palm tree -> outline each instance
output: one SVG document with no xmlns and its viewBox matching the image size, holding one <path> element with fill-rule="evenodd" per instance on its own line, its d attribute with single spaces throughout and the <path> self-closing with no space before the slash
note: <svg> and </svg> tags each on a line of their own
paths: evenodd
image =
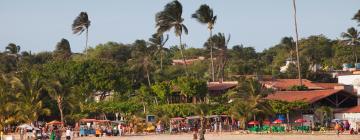
<svg viewBox="0 0 360 140">
<path fill-rule="evenodd" d="M 152 37 L 153 38 L 149 38 L 150 46 L 151 47 L 157 48 L 156 49 L 156 50 L 155 54 L 159 54 L 160 56 L 160 68 L 162 71 L 163 67 L 163 58 L 164 54 L 166 51 L 166 49 L 164 47 L 165 43 L 168 41 L 169 37 L 169 34 L 168 36 L 167 34 L 165 39 L 163 35 L 156 34 L 153 34 Z"/>
<path fill-rule="evenodd" d="M 294 20 L 296 40 L 295 44 L 296 46 L 297 62 L 298 73 L 299 83 L 300 87 L 302 84 L 301 71 L 301 67 L 299 57 L 299 50 L 298 41 L 299 43 L 298 38 L 298 33 L 297 24 L 296 9 L 296 4 L 295 0 L 293 0 L 293 4 L 294 16 Z"/>
<path fill-rule="evenodd" d="M 200 125 L 199 136 L 199 140 L 205 140 L 205 139 L 204 135 L 206 130 L 206 116 L 209 115 L 210 109 L 209 105 L 207 104 L 196 104 L 198 105 L 194 105 L 194 110 L 195 114 L 200 116 Z"/>
<path fill-rule="evenodd" d="M 323 127 L 325 125 L 327 127 L 329 123 L 329 121 L 330 123 L 333 117 L 333 109 L 327 106 L 322 106 L 320 107 L 316 109 L 315 109 L 314 113 L 316 117 L 320 122 Z"/>
<path fill-rule="evenodd" d="M 7 53 L 14 55 L 17 55 L 20 51 L 20 46 L 17 45 L 13 43 L 12 43 L 8 44 L 8 45 L 5 49 Z"/>
<path fill-rule="evenodd" d="M 56 47 L 53 54 L 55 58 L 55 59 L 60 60 L 67 60 L 71 57 L 72 51 L 71 53 L 71 48 L 68 40 L 64 39 L 61 39 L 61 41 L 57 43 Z"/>
<path fill-rule="evenodd" d="M 187 69 L 187 65 L 185 57 L 183 51 L 184 51 L 184 47 L 182 43 L 182 33 L 188 34 L 188 30 L 186 26 L 183 23 L 184 19 L 182 17 L 182 6 L 180 2 L 176 0 L 173 1 L 165 5 L 164 10 L 156 14 L 156 22 L 157 32 L 158 34 L 162 34 L 167 31 L 168 31 L 174 27 L 175 35 L 180 38 L 179 39 L 180 52 L 183 60 L 185 64 L 185 70 L 187 76 L 188 74 Z"/>
<path fill-rule="evenodd" d="M 66 84 L 64 80 L 59 79 L 55 80 L 48 81 L 46 85 L 45 84 L 45 89 L 46 89 L 49 95 L 52 99 L 56 101 L 58 109 L 60 114 L 61 122 L 63 122 L 65 121 L 64 116 L 64 102 L 68 102 L 68 100 L 70 96 L 71 90 L 70 92 L 71 88 L 68 84 Z"/>
<path fill-rule="evenodd" d="M 19 120 L 19 114 L 17 113 L 19 109 L 19 107 L 17 104 L 17 100 L 18 94 L 16 95 L 11 93 L 11 89 L 10 80 L 6 75 L 2 74 L 0 78 L 0 113 L 1 111 L 0 120 L 0 131 L 1 131 L 8 125 L 16 121 L 17 120 Z"/>
<path fill-rule="evenodd" d="M 356 50 L 356 46 L 360 44 L 360 32 L 359 32 L 353 27 L 350 28 L 346 31 L 348 32 L 343 32 L 341 35 L 342 39 L 343 38 L 345 39 L 343 40 L 347 45 L 352 47 L 353 51 L 352 51 L 355 58 L 355 63 L 359 62 L 358 61 Z"/>
<path fill-rule="evenodd" d="M 83 33 L 85 30 L 86 32 L 86 37 L 85 52 L 87 51 L 88 45 L 88 30 L 90 26 L 90 22 L 91 23 L 88 17 L 88 14 L 85 12 L 81 12 L 75 19 L 73 22 L 72 27 L 73 34 L 77 34 L 79 35 Z"/>
<path fill-rule="evenodd" d="M 12 89 L 15 95 L 19 95 L 18 100 L 19 100 L 18 104 L 20 107 L 19 113 L 22 114 L 21 119 L 19 120 L 24 120 L 25 122 L 30 123 L 37 120 L 40 115 L 49 115 L 51 111 L 43 105 L 42 97 L 43 89 L 44 82 L 43 79 L 38 76 L 33 75 L 28 71 L 24 71 L 17 74 L 19 75 L 16 78 L 15 76 L 11 78 L 10 82 L 12 86 Z"/>
<path fill-rule="evenodd" d="M 248 118 L 250 116 L 248 115 L 253 116 L 253 119 L 256 120 L 256 115 L 261 114 L 272 114 L 272 109 L 269 103 L 265 98 L 269 93 L 270 91 L 266 89 L 257 81 L 253 79 L 246 79 L 246 80 L 240 83 L 238 87 L 228 93 L 227 94 L 228 97 L 230 101 L 232 101 L 233 105 L 232 109 L 229 110 L 235 110 L 244 119 Z M 246 107 L 244 109 L 244 106 L 248 106 Z"/>
<path fill-rule="evenodd" d="M 354 15 L 353 20 L 357 20 L 358 24 L 359 22 L 358 26 L 360 26 L 360 10 L 358 10 L 358 12 Z"/>
<path fill-rule="evenodd" d="M 152 52 L 151 48 L 149 48 L 144 40 L 136 40 L 134 44 L 132 54 L 131 52 L 132 59 L 129 60 L 130 64 L 132 65 L 131 68 L 132 70 L 137 71 L 137 73 L 141 72 L 142 71 L 146 76 L 148 83 L 149 88 L 151 85 L 150 75 L 150 71 L 153 65 L 151 57 Z"/>
<path fill-rule="evenodd" d="M 203 24 L 207 24 L 210 34 L 210 38 L 209 42 L 210 46 L 210 50 L 211 66 L 212 81 L 214 81 L 215 80 L 214 71 L 213 52 L 213 45 L 211 41 L 212 35 L 212 30 L 216 21 L 217 17 L 218 16 L 214 16 L 213 11 L 208 5 L 204 4 L 199 7 L 199 9 L 191 16 L 196 19 L 197 19 L 198 22 Z"/>
<path fill-rule="evenodd" d="M 282 38 L 282 39 L 280 43 L 280 45 L 286 49 L 286 50 L 290 52 L 290 58 L 292 62 L 293 60 L 293 54 L 295 43 L 292 37 L 286 37 Z"/>
<path fill-rule="evenodd" d="M 220 76 L 221 82 L 224 78 L 224 71 L 227 59 L 226 60 L 226 56 L 227 46 L 230 40 L 230 34 L 227 40 L 225 36 L 223 33 L 219 33 L 217 34 L 216 34 L 210 38 L 209 38 L 207 42 L 205 42 L 204 46 L 208 49 L 214 48 L 213 49 L 216 53 L 217 51 L 218 67 L 217 78 L 218 80 Z"/>
</svg>

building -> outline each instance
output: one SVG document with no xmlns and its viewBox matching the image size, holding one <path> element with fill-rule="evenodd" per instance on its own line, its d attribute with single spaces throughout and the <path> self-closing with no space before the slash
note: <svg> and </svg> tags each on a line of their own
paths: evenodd
<svg viewBox="0 0 360 140">
<path fill-rule="evenodd" d="M 350 128 L 354 128 L 355 130 L 359 130 L 360 128 L 360 106 L 354 106 L 356 107 L 347 108 L 342 110 L 336 111 L 334 115 L 336 119 L 343 120 L 348 120 L 350 124 Z"/>
</svg>

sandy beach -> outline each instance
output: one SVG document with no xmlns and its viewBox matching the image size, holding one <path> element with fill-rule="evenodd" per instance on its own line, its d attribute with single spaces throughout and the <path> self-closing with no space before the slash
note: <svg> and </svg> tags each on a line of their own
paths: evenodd
<svg viewBox="0 0 360 140">
<path fill-rule="evenodd" d="M 338 135 L 340 136 L 334 135 L 314 135 L 286 134 L 272 134 L 274 135 L 266 134 L 220 134 L 222 135 L 214 134 L 208 134 L 205 136 L 207 140 L 358 140 L 360 139 L 360 135 Z M 192 135 L 190 134 L 172 135 L 162 134 L 164 135 L 154 135 L 138 136 L 134 136 L 112 137 L 87 137 L 75 138 L 78 140 L 192 140 Z"/>
</svg>

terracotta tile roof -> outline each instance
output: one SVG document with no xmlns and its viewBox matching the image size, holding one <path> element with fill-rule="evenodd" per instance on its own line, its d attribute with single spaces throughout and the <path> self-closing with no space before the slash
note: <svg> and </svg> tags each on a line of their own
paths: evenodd
<svg viewBox="0 0 360 140">
<path fill-rule="evenodd" d="M 340 86 L 343 84 L 333 83 L 312 83 L 314 84 L 325 89 L 334 89 L 335 86 Z"/>
<path fill-rule="evenodd" d="M 212 82 L 208 83 L 208 90 L 210 91 L 214 91 L 225 90 L 233 88 L 238 85 L 238 82 L 236 81 L 226 81 L 224 82 Z"/>
<path fill-rule="evenodd" d="M 297 101 L 303 101 L 309 103 L 313 103 L 320 100 L 325 98 L 329 96 L 337 93 L 344 90 L 326 89 L 328 90 L 317 90 L 299 91 L 278 91 L 273 94 L 268 95 L 266 98 L 272 100 L 277 100 L 290 102 Z M 344 93 L 348 93 L 346 92 L 344 91 Z"/>
<path fill-rule="evenodd" d="M 335 112 L 337 113 L 360 113 L 360 106 L 359 105 L 354 107 L 348 108 L 343 109 L 341 110 Z"/>
<path fill-rule="evenodd" d="M 277 90 L 286 90 L 290 87 L 295 85 L 299 85 L 299 83 L 298 79 L 274 79 L 276 80 L 262 81 L 260 82 L 263 83 L 265 87 L 269 88 L 273 88 Z M 310 89 L 322 89 L 324 88 L 320 87 L 312 82 L 312 81 L 305 79 L 302 80 L 302 81 L 304 85 L 308 87 Z"/>
<path fill-rule="evenodd" d="M 237 81 L 225 81 L 223 82 L 210 82 L 207 84 L 208 90 L 209 91 L 221 91 L 230 89 L 235 87 L 239 84 L 238 83 Z M 177 86 L 173 86 L 172 89 L 175 92 L 180 92 L 180 90 Z"/>
</svg>

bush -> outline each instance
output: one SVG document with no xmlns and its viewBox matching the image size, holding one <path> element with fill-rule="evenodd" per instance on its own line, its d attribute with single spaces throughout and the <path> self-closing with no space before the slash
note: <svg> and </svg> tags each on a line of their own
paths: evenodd
<svg viewBox="0 0 360 140">
<path fill-rule="evenodd" d="M 304 85 L 298 86 L 300 85 L 292 85 L 294 86 L 290 86 L 288 89 L 288 90 L 293 91 L 303 91 L 308 90 L 308 87 Z"/>
</svg>

